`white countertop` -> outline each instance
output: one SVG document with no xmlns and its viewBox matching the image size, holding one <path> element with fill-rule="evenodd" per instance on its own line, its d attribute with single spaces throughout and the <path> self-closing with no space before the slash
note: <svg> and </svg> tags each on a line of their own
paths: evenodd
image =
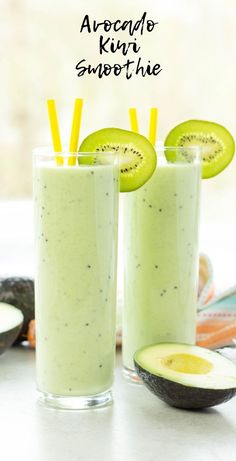
<svg viewBox="0 0 236 461">
<path fill-rule="evenodd" d="M 114 405 L 103 409 L 80 411 L 65 411 L 46 408 L 37 402 L 37 397 L 34 381 L 34 351 L 21 347 L 11 349 L 0 357 L 0 431 L 1 443 L 0 447 L 1 459 L 8 461 L 97 461 L 232 461 L 236 459 L 236 398 L 213 409 L 201 411 L 185 411 L 168 407 L 142 386 L 130 384 L 122 377 L 120 353 L 117 357 L 117 365 L 114 389 Z"/>
</svg>

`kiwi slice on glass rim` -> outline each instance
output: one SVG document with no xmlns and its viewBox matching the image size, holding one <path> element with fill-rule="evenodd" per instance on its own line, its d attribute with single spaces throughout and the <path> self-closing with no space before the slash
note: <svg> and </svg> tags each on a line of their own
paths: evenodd
<svg viewBox="0 0 236 461">
<path fill-rule="evenodd" d="M 115 152 L 119 153 L 120 180 L 120 192 L 129 192 L 137 189 L 147 182 L 155 170 L 157 162 L 156 151 L 148 139 L 141 135 L 133 132 L 116 128 L 106 128 L 92 133 L 85 138 L 79 148 L 79 152 L 100 153 Z M 96 155 L 94 157 L 90 155 L 86 162 L 90 164 L 96 163 Z M 79 162 L 84 164 L 85 160 L 84 160 Z"/>
<path fill-rule="evenodd" d="M 202 154 L 202 178 L 210 178 L 220 173 L 231 161 L 233 157 L 235 149 L 235 143 L 233 138 L 229 131 L 221 125 L 213 122 L 198 120 L 189 120 L 178 125 L 172 129 L 166 138 L 165 142 L 165 146 L 183 147 L 200 146 Z M 167 150 L 166 156 L 169 161 L 173 160 L 174 152 Z"/>
</svg>

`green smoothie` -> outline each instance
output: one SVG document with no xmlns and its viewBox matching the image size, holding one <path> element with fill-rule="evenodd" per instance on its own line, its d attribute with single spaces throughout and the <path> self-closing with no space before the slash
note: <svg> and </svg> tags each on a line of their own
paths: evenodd
<svg viewBox="0 0 236 461">
<path fill-rule="evenodd" d="M 90 166 L 58 166 L 52 161 L 37 162 L 34 171 L 35 222 L 36 236 L 36 306 L 37 378 L 38 388 L 41 392 L 62 396 L 89 396 L 101 393 L 112 387 L 115 351 L 116 264 L 117 254 L 117 224 L 119 180 L 117 167 L 111 164 Z"/>
<path fill-rule="evenodd" d="M 133 357 L 136 350 L 145 345 L 160 342 L 177 342 L 195 344 L 195 334 L 198 259 L 198 221 L 199 207 L 200 165 L 197 160 L 190 163 L 167 163 L 163 157 L 159 161 L 159 165 L 151 178 L 142 188 L 125 196 L 124 201 L 124 244 L 125 248 L 124 257 L 125 282 L 124 291 L 123 344 L 123 356 L 124 366 L 129 369 L 134 370 Z"/>
</svg>

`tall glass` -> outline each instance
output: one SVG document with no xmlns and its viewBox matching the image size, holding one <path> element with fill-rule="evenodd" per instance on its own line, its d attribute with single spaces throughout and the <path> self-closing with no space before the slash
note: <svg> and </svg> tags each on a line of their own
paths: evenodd
<svg viewBox="0 0 236 461">
<path fill-rule="evenodd" d="M 168 342 L 195 343 L 197 286 L 198 274 L 198 234 L 201 167 L 198 147 L 190 148 L 157 148 L 158 166 L 150 180 L 141 188 L 134 192 L 127 194 L 124 198 L 124 266 L 125 270 L 124 287 L 123 340 L 123 361 L 125 374 L 135 381 L 139 381 L 134 371 L 133 356 L 136 350 L 146 345 L 161 342 Z M 171 157 L 173 161 L 166 161 L 165 153 Z"/>
<path fill-rule="evenodd" d="M 111 388 L 113 380 L 115 349 L 116 272 L 117 260 L 117 223 L 119 182 L 118 159 L 115 153 L 97 154 L 64 152 L 64 165 L 57 165 L 53 151 L 38 148 L 33 152 L 36 256 L 35 290 L 36 302 L 36 359 L 37 385 L 42 398 L 47 404 L 55 407 L 76 409 L 107 405 L 112 399 Z M 68 156 L 74 159 L 75 166 L 69 166 Z"/>
</svg>

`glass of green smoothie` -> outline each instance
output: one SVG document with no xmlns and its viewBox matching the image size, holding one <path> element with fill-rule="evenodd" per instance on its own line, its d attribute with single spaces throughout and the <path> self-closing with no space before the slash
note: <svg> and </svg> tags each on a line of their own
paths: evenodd
<svg viewBox="0 0 236 461">
<path fill-rule="evenodd" d="M 69 409 L 82 409 L 107 405 L 112 401 L 111 389 L 112 385 L 115 354 L 115 329 L 117 234 L 119 180 L 118 157 L 116 152 L 108 153 L 70 153 L 66 150 L 60 154 L 60 162 L 51 149 L 38 148 L 33 151 L 33 172 L 35 215 L 36 265 L 35 284 L 36 334 L 36 355 L 37 385 L 41 400 L 50 406 Z"/>
<path fill-rule="evenodd" d="M 136 350 L 146 345 L 163 342 L 176 342 L 194 344 L 195 339 L 197 290 L 198 272 L 198 240 L 199 206 L 201 174 L 200 147 L 160 147 L 156 149 L 158 161 L 156 171 L 144 186 L 133 192 L 124 196 L 124 270 L 125 274 L 124 285 L 123 342 L 123 361 L 125 375 L 135 381 L 139 380 L 134 370 L 133 356 Z"/>
</svg>

